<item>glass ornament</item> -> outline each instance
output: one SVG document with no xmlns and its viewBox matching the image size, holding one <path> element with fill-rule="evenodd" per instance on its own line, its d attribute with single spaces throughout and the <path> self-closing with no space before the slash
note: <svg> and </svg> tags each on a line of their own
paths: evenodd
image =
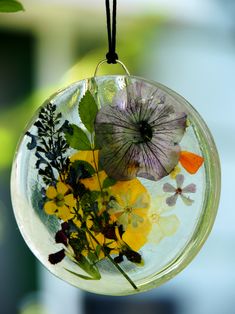
<svg viewBox="0 0 235 314">
<path fill-rule="evenodd" d="M 211 229 L 216 215 L 220 192 L 220 166 L 217 151 L 212 137 L 204 121 L 193 107 L 182 97 L 168 88 L 160 84 L 129 75 L 116 75 L 95 77 L 77 82 L 51 96 L 38 110 L 21 138 L 13 164 L 11 184 L 12 199 L 15 216 L 21 232 L 28 246 L 45 267 L 58 277 L 75 286 L 91 292 L 109 295 L 126 295 L 144 291 L 158 286 L 173 277 L 185 267 L 199 251 Z"/>
</svg>

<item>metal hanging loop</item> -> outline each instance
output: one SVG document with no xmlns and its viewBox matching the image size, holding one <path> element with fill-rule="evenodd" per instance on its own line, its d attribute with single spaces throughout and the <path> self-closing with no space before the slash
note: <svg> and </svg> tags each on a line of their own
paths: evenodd
<svg viewBox="0 0 235 314">
<path fill-rule="evenodd" d="M 102 64 L 107 63 L 108 65 L 108 60 L 106 59 L 102 60 L 97 64 L 94 74 L 94 77 L 98 76 L 97 75 L 97 73 L 101 65 L 104 65 Z M 130 73 L 124 63 L 119 60 L 116 60 L 116 63 L 120 64 L 128 76 L 130 76 Z"/>
</svg>

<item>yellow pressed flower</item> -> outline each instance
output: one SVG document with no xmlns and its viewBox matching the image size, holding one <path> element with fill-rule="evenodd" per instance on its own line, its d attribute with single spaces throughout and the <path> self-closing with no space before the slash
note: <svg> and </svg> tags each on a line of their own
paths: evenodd
<svg viewBox="0 0 235 314">
<path fill-rule="evenodd" d="M 177 165 L 170 174 L 170 177 L 173 179 L 175 179 L 177 175 L 181 172 L 181 168 Z"/>
<path fill-rule="evenodd" d="M 81 228 L 82 222 L 81 224 L 81 220 L 80 220 L 75 217 L 73 220 L 73 223 L 79 228 Z"/>
<path fill-rule="evenodd" d="M 49 200 L 44 204 L 44 209 L 47 214 L 52 215 L 56 215 L 56 216 L 64 221 L 68 221 L 70 219 L 74 217 L 74 211 L 73 209 L 76 205 L 76 200 L 73 195 L 70 191 L 68 186 L 62 182 L 58 182 L 55 187 L 50 185 L 46 191 L 46 195 Z"/>
<path fill-rule="evenodd" d="M 91 190 L 92 191 L 100 191 L 102 187 L 104 181 L 107 177 L 107 174 L 103 171 L 99 171 L 99 172 L 94 174 L 91 178 L 81 179 L 80 181 L 86 188 Z M 79 160 L 85 161 L 92 165 L 92 166 L 96 171 L 98 168 L 98 156 L 99 150 L 94 150 L 96 151 L 80 151 L 74 154 L 74 155 L 70 157 L 70 161 L 73 162 Z"/>
<path fill-rule="evenodd" d="M 148 240 L 148 236 L 151 230 L 152 226 L 149 220 L 150 219 L 145 218 L 143 223 L 140 224 L 138 228 L 134 228 L 132 225 L 128 225 L 127 229 L 126 230 L 122 236 L 123 241 L 128 245 L 129 245 L 132 250 L 137 251 L 141 249 L 147 242 Z"/>
<path fill-rule="evenodd" d="M 147 236 L 149 233 L 151 229 L 151 225 L 147 218 L 144 222 L 139 228 L 134 228 L 130 225 L 128 226 L 126 231 L 121 236 L 119 232 L 119 228 L 115 226 L 115 233 L 118 241 L 114 241 L 112 248 L 113 248 L 112 253 L 113 254 L 117 254 L 121 252 L 126 250 L 126 245 L 128 245 L 132 250 L 137 251 L 147 242 Z"/>
<path fill-rule="evenodd" d="M 109 213 L 111 216 L 111 220 L 119 225 L 123 225 L 124 232 L 122 235 L 122 242 L 128 245 L 132 250 L 137 251 L 144 245 L 146 244 L 148 235 L 151 229 L 151 224 L 148 218 L 148 212 L 150 204 L 150 197 L 147 190 L 141 183 L 138 179 L 135 179 L 127 181 L 120 181 L 116 183 L 116 184 L 109 188 L 109 195 L 115 198 L 109 202 L 110 210 L 109 208 Z M 119 245 L 121 245 L 121 242 L 119 238 Z"/>
<path fill-rule="evenodd" d="M 138 179 L 135 179 L 127 181 L 118 181 L 116 184 L 109 188 L 109 194 L 115 199 L 109 202 L 110 207 L 109 212 L 118 225 L 122 225 L 125 231 L 130 224 L 134 228 L 138 228 L 145 221 L 150 204 L 150 197 L 147 190 L 141 183 Z"/>
<path fill-rule="evenodd" d="M 87 233 L 86 232 L 87 239 L 90 245 L 89 245 L 94 251 L 98 244 L 99 245 L 103 246 L 103 245 L 105 241 L 105 238 L 103 234 L 102 233 L 98 233 L 94 235 L 90 230 L 91 234 Z M 90 235 L 92 234 L 93 236 Z"/>
<path fill-rule="evenodd" d="M 97 249 L 99 245 L 100 247 L 100 251 L 99 249 L 98 255 L 99 260 L 100 260 L 106 257 L 102 248 L 106 247 L 112 250 L 110 252 L 109 254 L 117 254 L 121 251 L 119 251 L 120 245 L 117 241 L 110 239 L 106 238 L 102 233 L 95 233 L 90 230 L 90 232 L 86 232 L 86 234 L 87 240 L 89 244 L 89 248 L 93 251 L 96 252 L 98 251 Z M 86 256 L 88 255 L 89 251 L 86 249 L 85 248 L 82 252 L 83 255 Z"/>
<path fill-rule="evenodd" d="M 180 224 L 179 220 L 176 215 L 166 215 L 167 211 L 169 211 L 169 207 L 166 205 L 165 198 L 164 196 L 158 196 L 153 202 L 149 212 L 149 219 L 152 224 L 152 229 L 148 237 L 149 242 L 157 244 L 158 243 L 165 237 L 168 237 L 174 235 L 178 229 Z"/>
<path fill-rule="evenodd" d="M 71 232 L 70 234 L 70 238 L 74 239 L 78 239 L 78 233 L 76 232 Z"/>
<path fill-rule="evenodd" d="M 192 124 L 191 123 L 189 119 L 186 119 L 186 127 L 188 127 Z"/>
<path fill-rule="evenodd" d="M 76 153 L 70 157 L 70 161 L 73 162 L 77 160 L 80 160 L 85 161 L 91 164 L 95 170 L 98 166 L 98 155 L 99 151 L 97 150 L 93 151 L 89 150 L 91 151 L 80 151 Z"/>
<path fill-rule="evenodd" d="M 76 215 L 74 215 L 73 222 L 78 228 L 81 228 L 82 223 L 83 211 L 80 207 L 78 211 L 76 209 Z"/>
<path fill-rule="evenodd" d="M 85 185 L 84 186 L 92 191 L 100 191 L 102 187 L 104 181 L 107 177 L 107 175 L 104 171 L 100 171 L 97 175 L 96 172 L 92 177 L 84 179 L 80 179 L 80 182 Z"/>
<path fill-rule="evenodd" d="M 86 219 L 86 227 L 90 230 L 92 228 L 93 224 L 93 220 L 92 216 L 89 215 Z"/>
</svg>

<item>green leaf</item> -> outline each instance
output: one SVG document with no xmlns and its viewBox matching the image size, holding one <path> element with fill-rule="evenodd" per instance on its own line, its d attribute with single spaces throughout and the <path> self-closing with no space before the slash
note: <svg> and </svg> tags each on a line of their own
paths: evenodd
<svg viewBox="0 0 235 314">
<path fill-rule="evenodd" d="M 101 192 L 99 191 L 89 191 L 85 193 L 80 200 L 80 204 L 83 209 L 84 212 L 93 212 L 93 213 L 97 211 L 98 210 L 97 201 L 98 197 L 99 197 Z"/>
<path fill-rule="evenodd" d="M 114 184 L 118 181 L 112 178 L 107 177 L 104 181 L 103 183 L 103 187 L 104 189 L 114 185 Z"/>
<path fill-rule="evenodd" d="M 68 144 L 73 148 L 79 150 L 91 150 L 91 144 L 86 134 L 82 129 L 77 126 L 73 124 L 68 127 L 70 127 L 69 131 L 66 131 L 65 133 L 65 137 Z"/>
<path fill-rule="evenodd" d="M 95 251 L 97 256 L 99 256 L 100 252 L 101 252 L 102 246 L 101 245 L 97 245 Z"/>
<path fill-rule="evenodd" d="M 93 263 L 91 264 L 88 259 L 81 254 L 79 256 L 79 261 L 74 262 L 89 275 L 94 279 L 92 280 L 98 280 L 102 277 L 101 276 L 98 269 Z"/>
<path fill-rule="evenodd" d="M 98 280 L 102 277 L 100 275 L 96 277 L 94 276 L 95 277 L 90 277 L 77 273 L 65 268 L 65 270 L 78 277 L 82 279 L 89 280 Z"/>
<path fill-rule="evenodd" d="M 89 90 L 87 90 L 85 94 L 81 100 L 79 104 L 79 113 L 81 120 L 89 132 L 92 133 L 94 130 L 94 124 L 97 112 L 98 112 L 98 108 L 96 102 L 94 98 Z"/>
<path fill-rule="evenodd" d="M 4 12 L 9 13 L 13 12 L 24 11 L 24 9 L 21 3 L 17 1 L 11 0 L 0 0 L 0 12 Z"/>
<path fill-rule="evenodd" d="M 77 160 L 72 163 L 72 168 L 74 168 L 79 179 L 81 178 L 85 178 L 92 177 L 96 172 L 95 170 L 90 163 L 87 162 L 82 160 Z"/>
<path fill-rule="evenodd" d="M 87 256 L 90 261 L 94 264 L 98 262 L 98 259 L 96 254 L 90 251 L 88 252 L 88 256 Z"/>
</svg>

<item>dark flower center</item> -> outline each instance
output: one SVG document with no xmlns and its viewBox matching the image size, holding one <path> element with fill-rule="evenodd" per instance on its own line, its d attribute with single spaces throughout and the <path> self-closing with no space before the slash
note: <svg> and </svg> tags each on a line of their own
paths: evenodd
<svg viewBox="0 0 235 314">
<path fill-rule="evenodd" d="M 151 126 L 147 123 L 149 122 L 144 121 L 140 121 L 139 124 L 139 131 L 141 136 L 140 143 L 145 143 L 151 141 L 153 134 Z"/>
<path fill-rule="evenodd" d="M 126 207 L 124 208 L 126 209 L 124 209 L 126 213 L 130 214 L 132 212 L 132 208 L 128 206 Z"/>
<path fill-rule="evenodd" d="M 182 194 L 182 189 L 181 188 L 177 188 L 176 191 L 177 194 L 180 195 Z"/>
</svg>

